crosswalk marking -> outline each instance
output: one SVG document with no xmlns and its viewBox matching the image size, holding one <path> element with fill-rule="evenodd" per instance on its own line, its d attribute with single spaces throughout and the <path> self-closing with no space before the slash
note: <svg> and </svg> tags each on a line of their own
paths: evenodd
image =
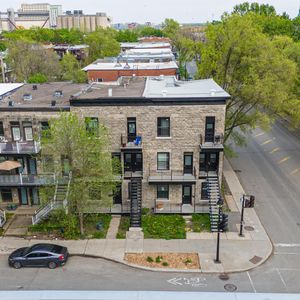
<svg viewBox="0 0 300 300">
<path fill-rule="evenodd" d="M 260 145 L 265 145 L 270 143 L 270 141 L 271 143 L 273 139 L 268 139 L 270 140 L 267 140 Z"/>
<path fill-rule="evenodd" d="M 277 151 L 281 148 L 278 147 L 274 148 L 271 152 L 270 150 L 270 154 L 277 152 Z"/>
<path fill-rule="evenodd" d="M 290 175 L 293 175 L 300 171 L 300 168 L 298 168 L 294 169 L 291 173 L 290 171 Z"/>
<path fill-rule="evenodd" d="M 287 156 L 283 158 L 277 163 L 280 164 L 288 160 L 289 159 L 291 158 L 288 156 Z"/>
<path fill-rule="evenodd" d="M 261 136 L 265 134 L 266 133 L 262 132 L 255 135 L 255 137 L 257 137 Z"/>
</svg>

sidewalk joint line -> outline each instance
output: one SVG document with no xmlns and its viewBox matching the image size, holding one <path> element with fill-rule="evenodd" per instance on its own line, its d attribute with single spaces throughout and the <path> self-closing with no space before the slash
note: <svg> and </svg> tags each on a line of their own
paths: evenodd
<svg viewBox="0 0 300 300">
<path fill-rule="evenodd" d="M 247 274 L 251 285 L 253 289 L 254 293 L 257 293 L 256 288 L 255 290 L 254 284 L 250 275 L 248 271 L 247 270 Z"/>
</svg>

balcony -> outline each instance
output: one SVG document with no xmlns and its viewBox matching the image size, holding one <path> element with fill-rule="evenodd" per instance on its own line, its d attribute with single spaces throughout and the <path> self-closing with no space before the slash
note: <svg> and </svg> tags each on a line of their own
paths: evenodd
<svg viewBox="0 0 300 300">
<path fill-rule="evenodd" d="M 123 135 L 121 135 L 121 151 L 127 151 L 125 150 L 134 151 L 142 151 L 142 136 L 140 135 L 138 135 L 134 138 L 132 138 L 128 139 L 128 137 Z M 131 140 L 133 141 L 128 141 Z"/>
<path fill-rule="evenodd" d="M 17 175 L 0 175 L 0 186 L 8 187 L 27 186 L 34 186 L 51 185 L 55 184 L 56 180 L 55 175 L 53 174 L 46 174 L 34 175 L 24 174 L 21 174 Z"/>
<path fill-rule="evenodd" d="M 41 149 L 41 146 L 40 142 L 36 141 L 26 141 L 22 142 L 1 142 L 0 145 L 0 154 L 35 154 L 39 153 Z"/>
<path fill-rule="evenodd" d="M 204 137 L 201 133 L 200 135 L 200 150 L 204 151 L 207 150 L 223 151 L 224 149 L 223 145 L 224 139 L 224 138 L 223 134 L 217 134 L 205 136 Z"/>
<path fill-rule="evenodd" d="M 171 183 L 169 184 L 175 183 L 173 184 L 179 183 L 177 184 L 185 183 L 189 183 L 193 184 L 196 183 L 196 168 L 193 168 L 193 173 L 189 174 L 185 174 L 183 170 L 149 170 L 149 174 L 148 181 L 150 183 L 156 184 L 157 183 Z"/>
</svg>

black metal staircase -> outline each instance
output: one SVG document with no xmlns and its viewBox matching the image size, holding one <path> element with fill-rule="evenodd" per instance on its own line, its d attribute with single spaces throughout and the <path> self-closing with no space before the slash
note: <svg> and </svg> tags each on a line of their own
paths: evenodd
<svg viewBox="0 0 300 300">
<path fill-rule="evenodd" d="M 130 227 L 141 227 L 142 204 L 142 179 L 140 178 L 131 178 L 131 192 L 130 213 Z"/>
<path fill-rule="evenodd" d="M 220 214 L 220 218 L 222 218 L 222 208 L 220 212 L 219 210 L 219 206 L 217 204 L 218 200 L 222 197 L 221 196 L 219 185 L 219 180 L 217 176 L 215 177 L 208 177 L 206 180 L 205 184 L 208 197 L 209 201 L 209 211 L 210 217 L 211 231 L 213 232 L 217 232 L 218 230 L 218 224 L 219 212 Z"/>
</svg>

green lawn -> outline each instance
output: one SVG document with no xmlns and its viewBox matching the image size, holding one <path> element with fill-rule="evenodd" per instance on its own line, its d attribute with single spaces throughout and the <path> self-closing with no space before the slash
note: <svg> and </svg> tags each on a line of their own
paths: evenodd
<svg viewBox="0 0 300 300">
<path fill-rule="evenodd" d="M 126 237 L 126 231 L 128 231 L 130 226 L 130 217 L 128 216 L 122 216 L 121 218 L 119 227 L 117 235 L 117 239 L 125 239 Z"/>
<path fill-rule="evenodd" d="M 210 231 L 210 218 L 209 214 L 193 214 L 192 217 L 192 230 L 193 232 L 197 232 Z"/>
<path fill-rule="evenodd" d="M 142 226 L 145 238 L 164 239 L 186 239 L 185 225 L 185 221 L 181 215 L 143 215 L 142 218 Z"/>
<path fill-rule="evenodd" d="M 55 236 L 62 237 L 66 239 L 94 238 L 105 238 L 107 233 L 111 218 L 111 216 L 106 214 L 86 214 L 84 220 L 84 225 L 85 233 L 83 237 L 80 233 L 78 219 L 76 216 L 67 216 L 62 212 L 57 211 L 52 214 L 48 219 L 38 224 L 30 226 L 29 229 L 30 233 L 51 234 Z M 96 225 L 100 221 L 102 225 L 102 230 L 97 230 Z"/>
</svg>

